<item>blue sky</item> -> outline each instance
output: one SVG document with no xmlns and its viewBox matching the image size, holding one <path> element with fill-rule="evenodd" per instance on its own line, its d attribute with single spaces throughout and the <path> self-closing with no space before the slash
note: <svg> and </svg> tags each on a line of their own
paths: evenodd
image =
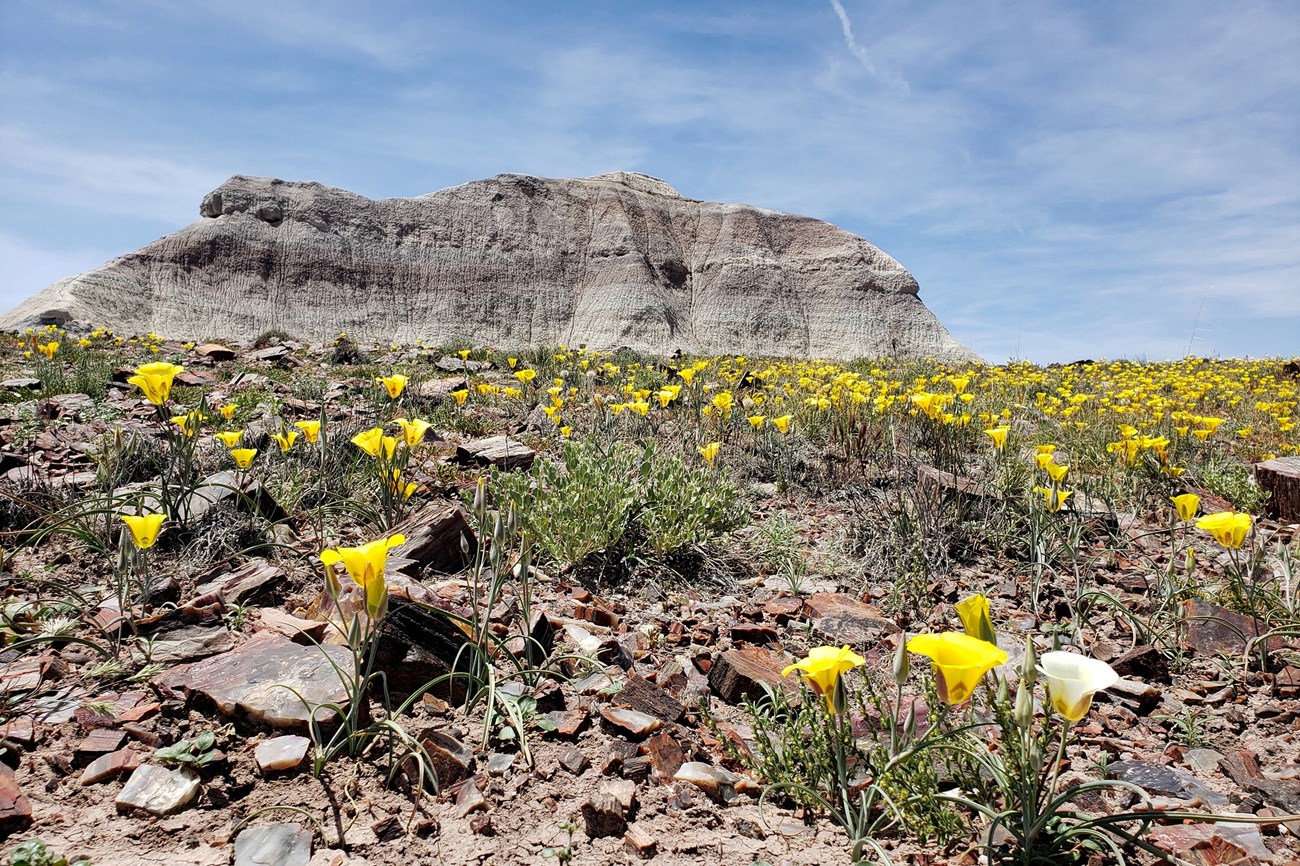
<svg viewBox="0 0 1300 866">
<path fill-rule="evenodd" d="M 1042 362 L 1107 357 L 1253 356 L 1300 354 L 1300 4 L 1289 2 L 985 2 L 981 0 L 777 0 L 773 2 L 344 2 L 340 0 L 0 0 L 0 306 L 8 307 L 57 278 L 85 270 L 190 223 L 204 194 L 234 173 L 320 181 L 375 197 L 416 195 L 505 171 L 567 178 L 627 168 L 662 177 L 688 197 L 755 204 L 824 218 L 871 240 L 916 274 L 923 299 L 958 338 L 994 363 L 1018 356 Z"/>
</svg>

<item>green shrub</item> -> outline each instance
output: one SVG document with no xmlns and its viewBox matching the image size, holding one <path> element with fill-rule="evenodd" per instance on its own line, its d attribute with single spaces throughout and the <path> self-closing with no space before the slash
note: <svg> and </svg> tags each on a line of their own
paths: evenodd
<svg viewBox="0 0 1300 866">
<path fill-rule="evenodd" d="M 492 492 L 503 511 L 513 504 L 520 526 L 552 560 L 572 564 L 591 554 L 641 542 L 655 557 L 665 557 L 680 550 L 704 544 L 715 536 L 743 524 L 746 515 L 738 505 L 737 489 L 711 469 L 687 467 L 681 456 L 657 456 L 653 444 L 641 449 L 619 442 L 605 450 L 593 443 L 574 442 L 565 445 L 562 464 L 540 459 L 529 473 L 492 472 Z"/>
</svg>

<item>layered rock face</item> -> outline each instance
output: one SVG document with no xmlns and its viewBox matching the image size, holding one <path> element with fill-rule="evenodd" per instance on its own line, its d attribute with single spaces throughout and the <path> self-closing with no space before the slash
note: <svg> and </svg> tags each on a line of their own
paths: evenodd
<svg viewBox="0 0 1300 866">
<path fill-rule="evenodd" d="M 165 336 L 249 338 L 274 327 L 313 342 L 332 340 L 341 330 L 361 340 L 446 342 L 460 337 L 478 346 L 582 345 L 603 350 L 623 346 L 656 353 L 687 352 L 838 358 L 877 356 L 973 359 L 919 300 L 917 282 L 900 264 L 864 239 L 815 219 L 751 207 L 689 200 L 655 177 L 622 172 L 589 178 L 556 180 L 506 174 L 412 198 L 375 200 L 319 184 L 235 176 L 203 199 L 198 222 L 88 272 L 56 282 L 0 319 L 0 329 L 69 320 L 128 333 L 154 332 Z"/>
</svg>

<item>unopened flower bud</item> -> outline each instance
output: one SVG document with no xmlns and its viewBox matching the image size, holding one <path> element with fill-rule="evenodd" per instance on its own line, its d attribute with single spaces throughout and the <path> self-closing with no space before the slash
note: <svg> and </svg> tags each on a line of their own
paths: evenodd
<svg viewBox="0 0 1300 866">
<path fill-rule="evenodd" d="M 906 683 L 910 675 L 910 665 L 909 654 L 906 647 L 907 641 L 907 636 L 905 632 L 900 635 L 899 643 L 893 661 L 892 670 L 894 679 L 897 685 L 901 687 Z"/>
<path fill-rule="evenodd" d="M 1028 729 L 1032 722 L 1033 716 L 1033 688 L 1022 679 L 1018 685 L 1013 713 L 1013 717 L 1017 725 L 1023 729 Z"/>
</svg>

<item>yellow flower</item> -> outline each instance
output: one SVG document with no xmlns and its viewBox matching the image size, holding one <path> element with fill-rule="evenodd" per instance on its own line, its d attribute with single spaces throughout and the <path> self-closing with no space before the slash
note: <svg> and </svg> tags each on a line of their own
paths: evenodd
<svg viewBox="0 0 1300 866">
<path fill-rule="evenodd" d="M 714 441 L 697 449 L 704 460 L 710 467 L 714 467 L 716 458 L 720 450 L 721 446 L 720 442 Z"/>
<path fill-rule="evenodd" d="M 377 540 L 358 547 L 342 547 L 321 551 L 320 558 L 327 568 L 341 562 L 348 573 L 365 592 L 367 611 L 373 619 L 379 617 L 387 606 L 387 589 L 384 578 L 388 552 L 393 547 L 403 544 L 406 540 L 402 534 L 396 534 L 390 537 Z"/>
<path fill-rule="evenodd" d="M 1006 426 L 998 426 L 1000 427 L 989 428 L 982 431 L 991 439 L 996 450 L 1001 450 L 1004 448 L 1010 428 Z"/>
<path fill-rule="evenodd" d="M 460 406 L 464 405 L 469 394 L 468 389 L 460 389 L 451 391 L 450 394 L 455 400 L 457 405 Z"/>
<path fill-rule="evenodd" d="M 865 658 L 851 651 L 850 646 L 846 645 L 841 648 L 826 646 L 811 648 L 808 657 L 786 667 L 782 672 L 782 676 L 788 676 L 792 671 L 799 670 L 805 681 L 816 691 L 825 697 L 829 712 L 835 712 L 834 701 L 835 693 L 842 674 L 865 663 Z"/>
<path fill-rule="evenodd" d="M 566 425 L 560 428 L 560 433 L 562 437 L 566 439 L 570 437 L 572 432 L 572 428 Z"/>
<path fill-rule="evenodd" d="M 378 377 L 375 381 L 383 385 L 391 399 L 398 399 L 409 381 L 409 378 L 402 374 L 398 373 L 383 377 Z"/>
<path fill-rule="evenodd" d="M 517 357 L 508 357 L 507 359 L 509 367 L 513 370 L 516 366 L 518 361 Z"/>
<path fill-rule="evenodd" d="M 214 434 L 215 438 L 229 449 L 234 449 L 242 437 L 242 431 L 227 431 Z"/>
<path fill-rule="evenodd" d="M 748 416 L 746 420 L 757 431 L 761 429 L 766 418 L 764 415 L 754 415 L 752 416 Z"/>
<path fill-rule="evenodd" d="M 1171 502 L 1174 504 L 1179 519 L 1183 521 L 1190 521 L 1196 516 L 1200 503 L 1200 496 L 1190 493 L 1185 493 L 1171 498 Z"/>
<path fill-rule="evenodd" d="M 82 347 L 88 347 L 92 345 L 92 341 L 86 338 L 82 338 L 78 340 L 78 345 Z"/>
<path fill-rule="evenodd" d="M 525 384 L 533 380 L 537 375 L 537 371 L 533 369 L 524 369 L 515 371 L 514 375 L 520 382 Z"/>
<path fill-rule="evenodd" d="M 1037 486 L 1033 488 L 1033 492 L 1038 493 L 1044 496 L 1044 505 L 1049 512 L 1058 512 L 1072 494 L 1072 491 L 1062 490 L 1056 487 L 1046 488 Z"/>
<path fill-rule="evenodd" d="M 790 423 L 792 420 L 792 415 L 784 415 L 778 417 L 772 418 L 772 425 L 782 434 L 786 434 L 788 431 Z"/>
<path fill-rule="evenodd" d="M 692 366 L 678 371 L 678 374 L 683 380 L 686 385 L 690 386 L 693 378 L 697 371 Z"/>
<path fill-rule="evenodd" d="M 311 421 L 296 421 L 293 425 L 301 430 L 307 443 L 312 443 L 318 442 L 321 423 L 318 419 Z"/>
<path fill-rule="evenodd" d="M 958 603 L 955 607 L 967 635 L 987 642 L 996 646 L 996 636 L 990 617 L 990 607 L 988 599 L 981 594 L 976 594 Z"/>
<path fill-rule="evenodd" d="M 236 467 L 240 469 L 248 469 L 257 453 L 257 449 L 245 448 L 231 449 L 230 454 L 235 463 Z"/>
<path fill-rule="evenodd" d="M 45 344 L 38 344 L 36 349 L 48 359 L 52 360 L 59 348 L 59 343 L 55 341 L 52 341 Z"/>
<path fill-rule="evenodd" d="M 1062 464 L 1050 463 L 1046 465 L 1045 470 L 1052 481 L 1058 484 L 1064 481 L 1069 469 L 1068 464 Z"/>
<path fill-rule="evenodd" d="M 174 377 L 184 371 L 183 367 L 166 362 L 150 362 L 137 368 L 134 375 L 127 379 L 128 383 L 135 385 L 143 391 L 147 400 L 154 405 L 161 405 L 168 400 Z"/>
<path fill-rule="evenodd" d="M 369 455 L 373 457 L 378 457 L 382 447 L 383 433 L 382 428 L 376 427 L 359 433 L 352 437 L 350 441 Z"/>
<path fill-rule="evenodd" d="M 188 437 L 192 437 L 198 433 L 202 422 L 202 417 L 198 410 L 194 410 L 184 415 L 175 416 L 170 419 L 172 423 L 176 424 L 182 433 Z"/>
<path fill-rule="evenodd" d="M 161 527 L 166 518 L 165 514 L 157 513 L 139 515 L 123 515 L 121 518 L 128 528 L 134 545 L 137 549 L 143 550 L 151 548 L 155 543 L 160 533 Z"/>
<path fill-rule="evenodd" d="M 1106 662 L 1062 651 L 1051 651 L 1043 654 L 1040 658 L 1039 668 L 1045 677 L 1048 694 L 1054 708 L 1058 713 L 1071 722 L 1079 721 L 1088 713 L 1095 692 L 1113 685 L 1120 679 L 1118 675 Z"/>
<path fill-rule="evenodd" d="M 1035 467 L 1041 470 L 1046 469 L 1053 462 L 1054 456 L 1051 452 L 1043 452 L 1039 451 L 1034 457 Z"/>
<path fill-rule="evenodd" d="M 426 432 L 431 426 L 429 422 L 419 419 L 394 418 L 394 422 L 402 427 L 407 448 L 415 448 L 423 439 Z"/>
<path fill-rule="evenodd" d="M 290 431 L 286 433 L 278 433 L 274 434 L 274 438 L 283 454 L 290 451 L 299 435 L 298 431 Z"/>
<path fill-rule="evenodd" d="M 960 704 L 967 700 L 977 684 L 987 671 L 1008 661 L 1006 652 L 987 642 L 962 633 L 949 632 L 941 634 L 923 634 L 913 637 L 907 644 L 908 650 L 931 658 L 936 673 L 939 696 L 947 703 L 953 705 Z"/>
<path fill-rule="evenodd" d="M 232 420 L 235 413 L 239 405 L 235 403 L 230 403 L 218 407 L 218 410 L 225 420 Z"/>
<path fill-rule="evenodd" d="M 1226 548 L 1236 549 L 1241 547 L 1252 526 L 1251 514 L 1227 511 L 1206 515 L 1197 520 L 1196 526 L 1210 533 L 1220 545 Z"/>
</svg>

